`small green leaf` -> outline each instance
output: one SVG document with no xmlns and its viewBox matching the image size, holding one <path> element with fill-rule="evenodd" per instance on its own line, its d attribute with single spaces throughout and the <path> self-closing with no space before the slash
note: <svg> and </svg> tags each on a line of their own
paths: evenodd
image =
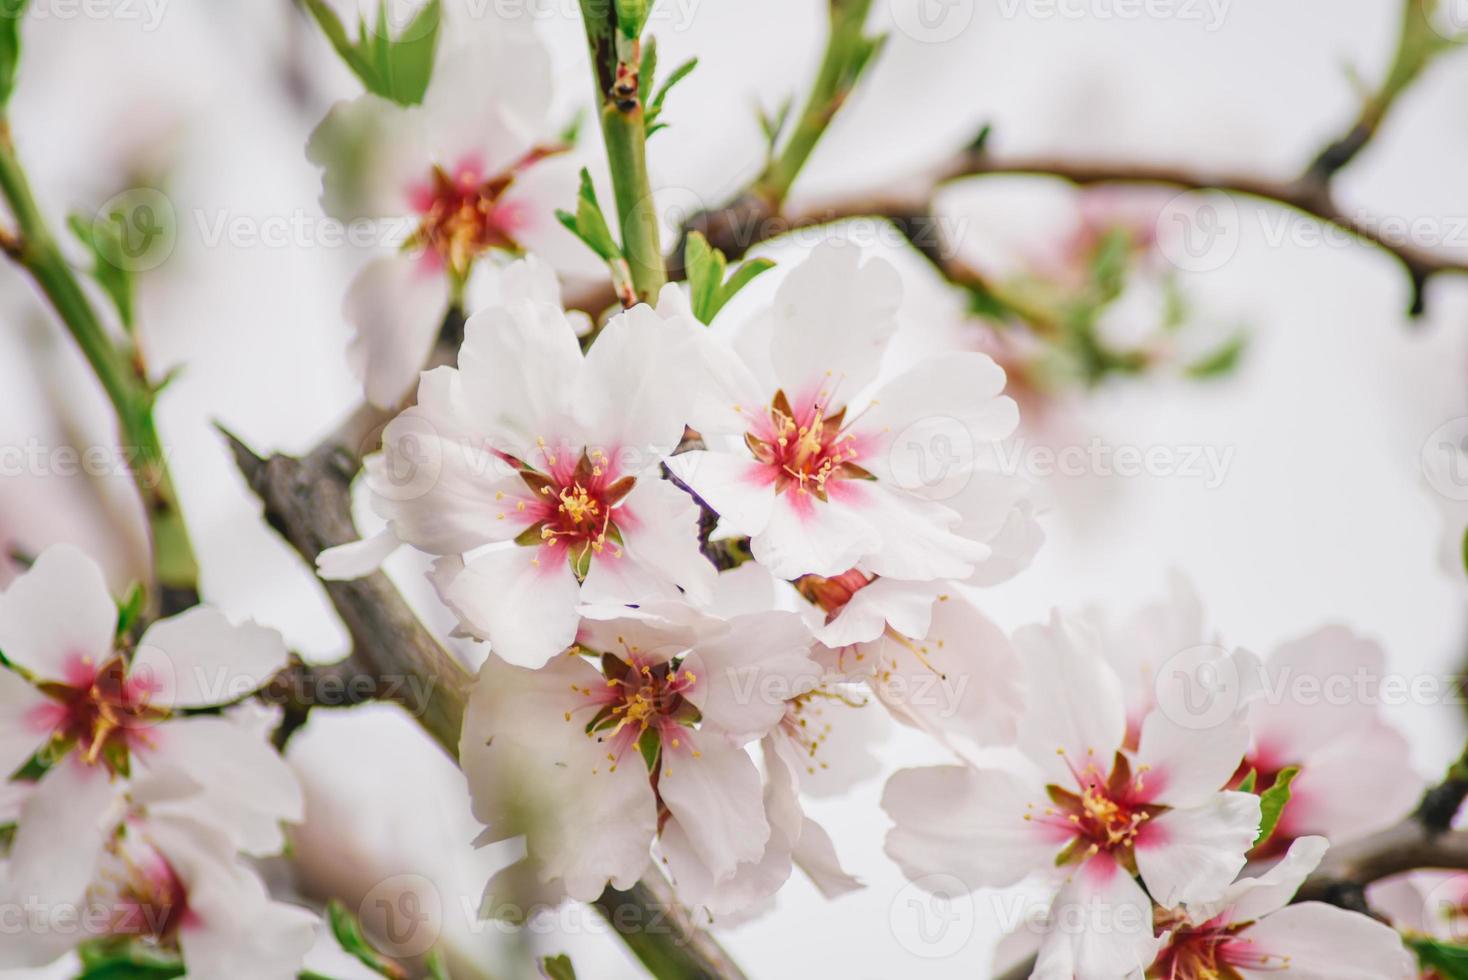
<svg viewBox="0 0 1468 980">
<path fill-rule="evenodd" d="M 599 203 L 588 170 L 582 169 L 576 212 L 573 214 L 559 210 L 556 215 L 563 225 L 579 238 L 603 260 L 610 262 L 623 259 L 623 254 L 614 237 Z"/>
<path fill-rule="evenodd" d="M 638 744 L 639 750 L 649 771 L 653 769 L 657 762 L 660 749 L 660 740 L 656 729 L 649 728 L 641 734 Z"/>
<path fill-rule="evenodd" d="M 26 11 L 28 0 L 0 0 L 0 108 L 4 107 L 13 91 L 21 52 L 20 25 Z"/>
<path fill-rule="evenodd" d="M 727 260 L 721 251 L 712 247 L 702 233 L 694 232 L 689 234 L 685 247 L 685 274 L 690 287 L 690 302 L 696 317 L 704 324 L 710 324 L 726 304 L 741 290 L 760 275 L 774 267 L 774 261 L 761 258 L 747 261 L 726 278 Z"/>
<path fill-rule="evenodd" d="M 439 948 L 433 948 L 428 954 L 425 961 L 426 971 L 430 980 L 452 980 L 443 961 L 443 956 Z"/>
<path fill-rule="evenodd" d="M 118 607 L 118 618 L 116 635 L 120 637 L 125 636 L 138 622 L 142 612 L 145 599 L 145 591 L 141 583 L 133 582 Z"/>
<path fill-rule="evenodd" d="M 643 45 L 641 61 L 639 67 L 639 97 L 644 106 L 649 106 L 652 97 L 658 60 L 658 49 L 656 37 L 651 37 Z"/>
<path fill-rule="evenodd" d="M 106 938 L 81 944 L 76 951 L 82 967 L 77 980 L 168 980 L 185 974 L 185 968 L 175 955 L 166 953 L 137 941 L 115 938 Z"/>
<path fill-rule="evenodd" d="M 1468 570 L 1468 528 L 1465 528 L 1462 547 L 1463 559 L 1464 557 L 1465 570 Z"/>
<path fill-rule="evenodd" d="M 1445 980 L 1468 980 L 1468 947 L 1450 944 L 1442 941 L 1424 936 L 1413 936 L 1406 939 L 1406 943 L 1416 955 L 1422 968 Z"/>
<path fill-rule="evenodd" d="M 120 228 L 125 226 L 125 216 L 116 211 L 116 216 L 99 214 L 91 218 L 78 212 L 71 214 L 66 223 L 75 236 L 92 255 L 93 263 L 90 274 L 111 300 L 126 331 L 131 332 L 134 325 L 134 280 L 129 263 L 120 259 L 125 253 Z"/>
<path fill-rule="evenodd" d="M 1257 782 L 1257 771 L 1251 768 L 1249 772 L 1241 782 L 1237 788 L 1237 792 L 1254 793 Z"/>
<path fill-rule="evenodd" d="M 698 59 L 695 57 L 677 67 L 647 104 L 646 109 L 646 118 L 648 125 L 648 136 L 660 129 L 666 128 L 666 124 L 658 122 L 663 107 L 663 103 L 674 86 L 684 79 L 697 67 Z"/>
<path fill-rule="evenodd" d="M 402 966 L 381 954 L 367 942 L 356 919 L 340 901 L 334 900 L 327 903 L 327 917 L 334 936 L 344 951 L 354 957 L 369 969 L 393 980 L 400 980 L 408 975 Z"/>
<path fill-rule="evenodd" d="M 556 956 L 549 956 L 542 958 L 539 965 L 541 973 L 549 980 L 576 980 L 576 975 L 569 956 L 561 954 Z"/>
<path fill-rule="evenodd" d="M 1201 379 L 1216 378 L 1224 376 L 1234 371 L 1241 361 L 1248 342 L 1247 335 L 1240 331 L 1217 348 L 1186 367 L 1184 372 L 1191 377 Z"/>
<path fill-rule="evenodd" d="M 1255 842 L 1256 846 L 1266 841 L 1275 830 L 1291 795 L 1290 785 L 1299 772 L 1298 767 L 1289 767 L 1280 771 L 1271 786 L 1260 795 L 1261 823 L 1258 837 Z"/>
<path fill-rule="evenodd" d="M 618 29 L 625 38 L 631 39 L 640 38 L 650 13 L 653 0 L 615 0 L 615 7 Z"/>
<path fill-rule="evenodd" d="M 416 105 L 422 102 L 431 79 L 441 22 L 440 0 L 430 0 L 393 40 L 382 42 L 383 52 L 378 74 L 383 78 L 391 99 L 403 105 Z M 387 0 L 383 0 L 382 9 L 384 22 Z"/>
<path fill-rule="evenodd" d="M 338 54 L 369 91 L 381 94 L 384 82 L 377 77 L 374 63 L 353 43 L 340 19 L 330 5 L 323 0 L 303 0 L 305 6 Z"/>
</svg>

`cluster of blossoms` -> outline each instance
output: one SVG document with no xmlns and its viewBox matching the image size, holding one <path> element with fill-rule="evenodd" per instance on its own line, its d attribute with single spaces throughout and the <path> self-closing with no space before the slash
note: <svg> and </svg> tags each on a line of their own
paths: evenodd
<svg viewBox="0 0 1468 980">
<path fill-rule="evenodd" d="M 302 819 L 301 788 L 269 742 L 273 713 L 238 701 L 284 667 L 288 655 L 278 633 L 251 623 L 234 625 L 206 606 L 153 623 L 136 638 L 110 595 L 97 564 L 68 545 L 49 548 L 0 598 L 0 771 L 0 822 L 12 830 L 10 853 L 0 864 L 0 901 L 7 913 L 7 939 L 0 946 L 0 966 L 44 966 L 82 942 L 144 944 L 149 948 L 182 952 L 192 978 L 293 978 L 316 939 L 317 919 L 312 912 L 273 900 L 244 858 L 278 854 L 284 846 L 282 823 Z"/>
</svg>

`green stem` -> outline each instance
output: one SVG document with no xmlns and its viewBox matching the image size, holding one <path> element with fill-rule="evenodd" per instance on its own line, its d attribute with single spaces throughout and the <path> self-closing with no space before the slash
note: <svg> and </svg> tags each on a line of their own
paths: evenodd
<svg viewBox="0 0 1468 980">
<path fill-rule="evenodd" d="M 812 89 L 785 147 L 772 161 L 756 186 L 755 191 L 778 209 L 788 195 L 797 177 L 851 91 L 879 43 L 868 38 L 863 31 L 872 0 L 830 0 L 830 32 L 826 48 Z"/>
<path fill-rule="evenodd" d="M 111 340 L 44 221 L 16 155 L 7 122 L 0 117 L 0 190 L 9 204 L 17 225 L 18 238 L 6 250 L 29 273 L 83 352 L 117 414 L 122 450 L 127 459 L 149 523 L 160 603 L 165 612 L 197 602 L 197 565 L 153 416 L 155 392 L 134 360 Z"/>
<path fill-rule="evenodd" d="M 644 108 L 639 93 L 640 42 L 620 35 L 615 6 L 603 0 L 580 0 L 592 60 L 600 122 L 610 168 L 624 252 L 639 301 L 654 302 L 667 277 L 646 157 L 646 126 Z"/>
</svg>

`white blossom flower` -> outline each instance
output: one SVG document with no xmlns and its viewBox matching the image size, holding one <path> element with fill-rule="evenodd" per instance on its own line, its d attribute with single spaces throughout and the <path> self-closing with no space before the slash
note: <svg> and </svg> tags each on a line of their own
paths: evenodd
<svg viewBox="0 0 1468 980">
<path fill-rule="evenodd" d="M 0 773 L 12 777 L 36 758 L 48 766 L 25 803 L 11 856 L 11 878 L 43 892 L 51 885 L 68 886 L 90 866 L 103 843 L 96 828 L 130 776 L 186 785 L 206 793 L 222 827 L 245 851 L 264 854 L 282 846 L 281 821 L 300 819 L 301 794 L 287 767 L 270 746 L 258 716 L 243 708 L 219 716 L 182 714 L 180 710 L 221 705 L 256 690 L 288 661 L 280 634 L 252 623 L 233 626 L 218 612 L 203 606 L 151 624 L 131 650 L 116 637 L 119 614 L 98 566 L 78 550 L 64 545 L 48 549 L 0 598 L 0 649 L 9 667 L 0 666 Z M 33 820 L 31 811 L 52 815 Z"/>
<path fill-rule="evenodd" d="M 318 919 L 310 911 L 271 900 L 260 878 L 237 858 L 237 840 L 216 825 L 214 807 L 199 807 L 202 798 L 195 789 L 144 777 L 123 794 L 113 793 L 106 776 L 74 754 L 56 764 L 47 780 L 67 793 L 32 794 L 22 811 L 15 847 L 17 853 L 0 879 L 0 894 L 11 909 L 19 909 L 25 920 L 10 923 L 6 943 L 0 946 L 0 966 L 43 966 L 84 940 L 128 939 L 182 955 L 188 976 L 208 980 L 229 980 L 246 975 L 267 980 L 293 979 L 314 942 Z M 78 835 L 48 852 L 48 876 L 40 880 L 26 874 L 33 828 L 59 823 Z M 85 827 L 73 820 L 70 808 L 88 800 L 107 799 L 108 808 Z"/>
<path fill-rule="evenodd" d="M 1013 432 L 1018 418 L 1014 401 L 1000 395 L 1005 375 L 985 354 L 961 353 L 931 358 L 878 385 L 880 363 L 894 332 L 903 287 L 893 267 L 878 258 L 862 264 L 858 249 L 827 242 L 789 273 L 770 308 L 743 327 L 732 343 L 735 354 L 717 378 L 724 401 L 716 411 L 698 411 L 692 421 L 711 448 L 680 454 L 669 468 L 717 512 L 726 528 L 750 536 L 753 556 L 779 578 L 838 575 L 856 566 L 871 574 L 918 581 L 968 578 L 990 554 L 990 546 L 963 533 L 963 515 L 949 503 L 981 458 L 981 450 Z"/>
<path fill-rule="evenodd" d="M 958 877 L 971 888 L 1009 886 L 1040 870 L 1059 878 L 1055 909 L 1086 926 L 1051 933 L 1042 948 L 1042 961 L 1064 962 L 1080 980 L 1115 980 L 1149 964 L 1157 948 L 1151 925 L 1152 901 L 1165 908 L 1216 899 L 1244 864 L 1260 823 L 1260 804 L 1253 794 L 1224 791 L 1247 747 L 1248 734 L 1239 709 L 1209 727 L 1187 727 L 1174 721 L 1171 701 L 1146 717 L 1137 749 L 1126 749 L 1127 725 L 1120 681 L 1104 662 L 1092 631 L 1057 616 L 1048 627 L 1025 627 L 1014 638 L 1029 668 L 1030 706 L 1020 726 L 1018 745 L 1030 764 L 1022 772 L 964 767 L 901 770 L 889 781 L 882 804 L 896 824 L 887 841 L 887 851 L 911 878 L 940 873 Z"/>
<path fill-rule="evenodd" d="M 328 214 L 343 221 L 394 221 L 413 228 L 398 252 L 373 259 L 361 270 L 346 296 L 344 311 L 355 332 L 347 355 L 373 404 L 392 407 L 406 394 L 428 358 L 452 298 L 460 297 L 477 261 L 490 252 L 536 252 L 548 258 L 574 254 L 575 241 L 555 219 L 555 209 L 574 200 L 576 174 L 571 161 L 559 158 L 549 116 L 552 87 L 549 55 L 532 31 L 477 31 L 471 43 L 444 47 L 421 106 L 403 106 L 370 93 L 334 106 L 310 139 L 307 156 L 324 169 L 322 204 Z"/>
<path fill-rule="evenodd" d="M 797 614 L 777 611 L 746 614 L 726 620 L 697 613 L 680 603 L 663 603 L 643 610 L 634 618 L 584 621 L 575 648 L 535 671 L 513 666 L 491 655 L 474 685 L 461 741 L 461 761 L 470 785 L 476 815 L 487 826 L 481 844 L 523 833 L 537 879 L 578 900 L 593 900 L 608 883 L 625 889 L 648 871 L 653 841 L 669 877 L 697 903 L 709 888 L 723 888 L 762 863 L 788 871 L 791 856 L 770 854 L 771 820 L 767 815 L 759 771 L 746 747 L 783 720 L 786 700 L 813 684 L 821 670 L 810 658 L 810 633 Z"/>
<path fill-rule="evenodd" d="M 1284 858 L 1261 876 L 1234 881 L 1216 901 L 1189 905 L 1183 910 L 1161 918 L 1161 951 L 1149 974 L 1176 980 L 1207 980 L 1225 975 L 1247 980 L 1271 980 L 1282 973 L 1300 980 L 1407 980 L 1417 975 L 1414 962 L 1395 930 L 1367 916 L 1317 902 L 1287 904 L 1324 855 L 1328 843 L 1321 837 L 1302 837 L 1293 842 Z"/>
<path fill-rule="evenodd" d="M 489 642 L 499 656 L 512 663 L 539 666 L 573 642 L 582 605 L 618 605 L 686 595 L 695 602 L 705 600 L 717 572 L 699 550 L 697 504 L 661 475 L 661 462 L 680 442 L 700 363 L 701 330 L 669 292 L 656 309 L 642 304 L 611 319 L 584 356 L 547 268 L 530 266 L 526 289 L 503 306 L 486 309 L 470 319 L 458 369 L 440 368 L 424 374 L 417 405 L 400 415 L 383 433 L 384 451 L 366 461 L 374 508 L 390 524 L 388 534 L 322 555 L 322 572 L 334 576 L 361 574 L 399 540 L 443 559 L 433 575 L 442 598 L 457 612 L 466 631 Z"/>
</svg>

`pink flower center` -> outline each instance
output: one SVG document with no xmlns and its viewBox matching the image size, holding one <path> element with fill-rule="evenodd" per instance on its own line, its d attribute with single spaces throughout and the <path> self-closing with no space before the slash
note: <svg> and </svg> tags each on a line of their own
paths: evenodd
<svg viewBox="0 0 1468 980">
<path fill-rule="evenodd" d="M 778 492 L 792 491 L 798 494 L 811 494 L 823 501 L 827 499 L 828 485 L 833 481 L 852 479 L 871 479 L 872 475 L 855 463 L 862 456 L 855 435 L 844 427 L 845 408 L 829 416 L 824 415 L 825 407 L 819 398 L 813 400 L 808 408 L 796 412 L 783 391 L 778 391 L 766 414 L 752 416 L 752 428 L 746 435 L 746 443 L 757 461 L 765 466 Z"/>
<path fill-rule="evenodd" d="M 414 204 L 420 215 L 420 224 L 410 243 L 435 255 L 457 276 L 463 277 L 476 257 L 490 248 L 515 249 L 513 222 L 501 206 L 501 198 L 514 181 L 513 172 L 486 179 L 471 162 L 460 165 L 452 175 L 438 167 L 434 168 L 428 184 L 413 191 Z"/>
<path fill-rule="evenodd" d="M 186 887 L 168 861 L 154 847 L 139 839 L 128 826 L 123 834 L 109 843 L 98 885 L 93 888 L 89 898 L 110 908 L 109 932 L 114 935 L 147 938 L 166 945 L 174 944 L 178 928 L 192 915 L 187 905 Z"/>
<path fill-rule="evenodd" d="M 542 546 L 553 560 L 565 553 L 579 578 L 584 579 L 594 556 L 606 553 L 615 558 L 622 558 L 622 534 L 617 522 L 629 523 L 631 515 L 622 504 L 637 483 L 634 477 L 616 477 L 615 466 L 600 450 L 582 451 L 574 467 L 565 466 L 566 455 L 553 453 L 541 443 L 547 473 L 521 464 L 520 477 L 533 493 L 536 501 L 526 508 L 532 523 L 517 539 L 520 544 Z"/>
<path fill-rule="evenodd" d="M 797 580 L 794 585 L 809 601 L 827 613 L 827 621 L 834 619 L 860 590 L 876 579 L 854 568 L 828 579 L 809 574 Z"/>
<path fill-rule="evenodd" d="M 1157 929 L 1172 931 L 1168 946 L 1164 948 L 1148 972 L 1146 976 L 1178 980 L 1244 980 L 1240 968 L 1252 971 L 1270 972 L 1286 970 L 1288 957 L 1266 953 L 1257 949 L 1251 941 L 1239 933 L 1248 923 L 1228 923 L 1220 917 L 1198 926 L 1191 925 L 1179 915 L 1163 911 L 1158 913 Z"/>
<path fill-rule="evenodd" d="M 669 662 L 655 663 L 647 659 L 644 652 L 619 640 L 623 645 L 623 656 L 607 653 L 601 655 L 601 664 L 606 680 L 602 688 L 585 687 L 576 689 L 596 711 L 585 727 L 588 735 L 607 745 L 611 772 L 615 771 L 628 751 L 641 743 L 646 733 L 653 732 L 672 749 L 681 749 L 681 733 L 698 719 L 698 710 L 685 696 L 699 682 L 694 673 Z M 569 722 L 576 712 L 567 711 L 565 718 Z"/>
<path fill-rule="evenodd" d="M 89 658 L 76 657 L 68 669 L 69 681 L 42 683 L 38 688 L 54 702 L 44 713 L 43 720 L 51 729 L 53 740 L 65 747 L 76 746 L 88 765 L 105 764 L 114 772 L 125 770 L 129 746 L 142 741 L 147 730 L 165 717 L 165 710 L 151 705 L 151 688 L 127 677 L 127 666 L 122 656 L 118 654 L 99 668 L 94 667 Z"/>
<path fill-rule="evenodd" d="M 1054 829 L 1068 841 L 1059 862 L 1082 861 L 1101 853 L 1113 855 L 1129 868 L 1134 864 L 1133 848 L 1146 823 L 1167 808 L 1149 803 L 1140 774 L 1134 777 L 1127 757 L 1119 751 L 1108 775 L 1090 757 L 1084 769 L 1070 765 L 1075 782 L 1075 790 L 1052 784 L 1046 788 L 1052 804 L 1039 813 L 1027 813 L 1024 818 Z"/>
</svg>

